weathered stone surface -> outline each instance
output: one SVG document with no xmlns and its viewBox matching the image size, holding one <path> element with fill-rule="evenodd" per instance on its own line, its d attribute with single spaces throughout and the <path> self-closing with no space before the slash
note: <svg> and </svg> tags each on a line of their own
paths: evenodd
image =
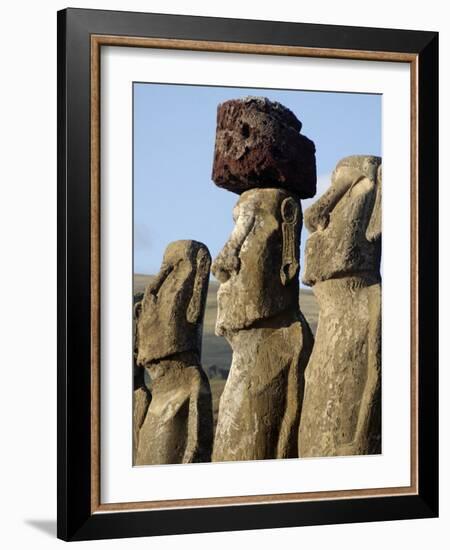
<svg viewBox="0 0 450 550">
<path fill-rule="evenodd" d="M 136 465 L 157 464 L 167 464 L 201 462 L 208 462 L 211 458 L 213 432 L 212 403 L 209 382 L 202 368 L 198 365 L 189 366 L 195 359 L 181 354 L 177 359 L 163 360 L 146 368 L 152 380 L 152 399 L 139 433 L 139 441 L 136 459 Z"/>
<path fill-rule="evenodd" d="M 136 317 L 134 314 L 133 319 L 134 349 L 133 352 L 133 462 L 136 462 L 136 456 L 139 439 L 139 431 L 145 418 L 146 413 L 151 400 L 151 394 L 146 386 L 144 373 L 143 369 L 139 368 L 136 363 L 137 356 L 136 323 Z M 138 293 L 134 295 L 134 304 L 141 301 L 143 298 L 143 293 Z"/>
<path fill-rule="evenodd" d="M 381 158 L 372 156 L 351 156 L 343 159 L 338 163 L 332 177 L 332 182 L 329 188 L 305 213 L 305 224 L 310 233 L 305 249 L 305 270 L 302 282 L 311 286 L 317 282 L 347 275 L 368 274 L 379 276 L 379 270 L 381 255 Z"/>
<path fill-rule="evenodd" d="M 137 367 L 144 369 L 151 380 L 151 401 L 139 430 L 135 465 L 210 461 L 212 445 L 212 406 L 209 382 L 200 365 L 202 326 L 209 278 L 210 256 L 206 246 L 195 241 L 176 241 L 167 246 L 160 272 L 146 289 L 142 301 L 136 304 L 136 329 Z"/>
<path fill-rule="evenodd" d="M 233 350 L 233 360 L 226 384 L 220 400 L 219 413 L 213 452 L 213 461 L 250 460 L 297 457 L 297 437 L 304 386 L 303 375 L 312 348 L 313 338 L 309 328 L 303 316 L 291 321 L 287 317 L 277 319 L 275 325 L 285 325 L 278 328 L 266 327 L 242 330 L 230 335 L 228 339 Z"/>
<path fill-rule="evenodd" d="M 235 226 L 227 242 L 213 263 L 212 272 L 221 284 L 217 293 L 218 309 L 216 325 L 216 333 L 220 335 L 250 327 L 256 322 L 273 317 L 292 308 L 292 304 L 298 304 L 299 284 L 299 249 L 302 215 L 300 203 L 291 193 L 278 189 L 252 189 L 242 194 L 233 211 Z"/>
<path fill-rule="evenodd" d="M 297 433 L 303 393 L 303 373 L 311 351 L 313 339 L 312 334 L 298 307 L 299 243 L 302 217 L 300 204 L 292 194 L 279 189 L 253 189 L 242 194 L 234 210 L 235 227 L 228 241 L 213 263 L 212 270 L 221 283 L 217 294 L 218 310 L 216 333 L 225 336 L 233 349 L 233 360 L 224 391 L 221 397 L 213 453 L 213 461 L 242 460 L 297 457 Z"/>
<path fill-rule="evenodd" d="M 281 188 L 291 191 L 301 198 L 314 197 L 316 190 L 316 168 L 314 143 L 301 133 L 301 123 L 291 111 L 279 103 L 270 101 L 263 97 L 248 97 L 243 99 L 230 100 L 218 105 L 216 139 L 212 179 L 219 186 L 239 194 L 253 188 Z"/>
<path fill-rule="evenodd" d="M 151 400 L 151 394 L 145 385 L 143 373 L 139 375 L 135 375 L 134 380 L 133 405 L 133 452 L 134 462 L 136 462 L 137 450 L 139 442 L 139 435 L 140 429 L 145 419 Z"/>
<path fill-rule="evenodd" d="M 200 356 L 203 319 L 207 293 L 211 258 L 206 246 L 195 241 L 183 240 L 170 243 L 166 249 L 159 273 L 147 287 L 142 301 L 135 304 L 135 310 L 138 320 L 136 328 L 137 364 L 142 367 L 152 362 L 176 353 L 196 351 Z"/>
<path fill-rule="evenodd" d="M 299 433 L 299 455 L 303 457 L 372 454 L 381 452 L 381 283 L 380 270 L 381 248 L 381 158 L 368 156 L 354 156 L 343 159 L 336 167 L 330 187 L 324 195 L 305 212 L 305 222 L 311 233 L 306 245 L 304 283 L 312 285 L 319 304 L 319 317 L 315 343 L 305 374 L 305 391 Z"/>
</svg>

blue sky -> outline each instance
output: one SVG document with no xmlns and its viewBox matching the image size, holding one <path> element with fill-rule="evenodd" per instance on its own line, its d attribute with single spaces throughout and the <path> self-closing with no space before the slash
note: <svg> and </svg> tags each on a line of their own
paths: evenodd
<svg viewBox="0 0 450 550">
<path fill-rule="evenodd" d="M 342 157 L 353 154 L 368 154 L 381 155 L 381 95 L 287 90 L 278 90 L 142 83 L 134 83 L 134 273 L 156 273 L 159 269 L 164 251 L 169 242 L 181 239 L 194 239 L 205 243 L 214 258 L 225 243 L 233 227 L 232 209 L 238 198 L 235 194 L 216 187 L 211 179 L 211 173 L 214 147 L 217 105 L 228 99 L 257 95 L 278 101 L 292 110 L 303 125 L 302 132 L 315 142 L 318 179 L 318 191 L 316 198 L 328 187 L 330 174 L 336 164 Z M 301 248 L 303 252 L 307 232 L 303 228 Z M 304 209 L 316 199 L 301 202 Z"/>
</svg>

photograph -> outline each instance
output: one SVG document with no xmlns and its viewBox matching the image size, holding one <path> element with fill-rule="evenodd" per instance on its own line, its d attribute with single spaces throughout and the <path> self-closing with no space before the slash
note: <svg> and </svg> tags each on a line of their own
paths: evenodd
<svg viewBox="0 0 450 550">
<path fill-rule="evenodd" d="M 446 303 L 450 305 L 449 265 L 450 187 L 446 179 L 450 134 L 450 101 L 450 30 L 445 2 L 401 4 L 386 0 L 367 5 L 359 0 L 307 2 L 143 0 L 77 0 L 74 7 L 58 0 L 41 3 L 28 1 L 3 4 L 2 127 L 2 309 L 4 313 L 2 351 L 2 548 L 52 550 L 67 542 L 82 543 L 82 550 L 180 550 L 304 550 L 445 549 L 450 538 L 450 431 L 445 421 L 450 417 L 450 352 Z"/>
<path fill-rule="evenodd" d="M 229 87 L 133 82 L 133 286 L 133 358 L 133 466 L 274 459 L 289 459 L 378 454 L 382 452 L 381 411 L 381 365 L 382 94 Z"/>
<path fill-rule="evenodd" d="M 292 527 L 436 517 L 438 513 L 437 332 L 437 217 L 429 214 L 437 209 L 437 33 L 429 31 L 234 18 L 72 9 L 58 12 L 58 230 L 59 248 L 58 327 L 58 537 L 68 541 Z"/>
</svg>

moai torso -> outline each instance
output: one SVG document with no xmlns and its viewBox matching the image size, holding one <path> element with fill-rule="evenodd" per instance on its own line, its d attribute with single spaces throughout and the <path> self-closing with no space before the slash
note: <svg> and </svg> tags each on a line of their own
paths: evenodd
<svg viewBox="0 0 450 550">
<path fill-rule="evenodd" d="M 228 379 L 220 401 L 219 416 L 216 432 L 213 456 L 213 461 L 240 460 L 254 460 L 272 458 L 289 458 L 297 456 L 297 436 L 303 392 L 303 374 L 312 346 L 312 335 L 306 322 L 302 317 L 287 322 L 285 327 L 247 329 L 236 333 L 228 339 L 233 350 L 233 359 Z"/>
<path fill-rule="evenodd" d="M 210 256 L 206 246 L 195 241 L 175 241 L 167 247 L 159 274 L 148 286 L 141 302 L 136 306 L 137 314 L 136 330 L 137 366 L 145 370 L 151 381 L 151 400 L 138 432 L 135 465 L 210 461 L 212 445 L 212 408 L 209 382 L 200 364 L 202 326 L 209 278 Z"/>
<path fill-rule="evenodd" d="M 368 156 L 355 156 L 343 159 L 337 166 L 329 190 L 305 212 L 305 222 L 311 234 L 306 244 L 304 283 L 312 286 L 319 303 L 319 317 L 314 348 L 305 373 L 305 392 L 299 434 L 299 455 L 303 457 L 369 454 L 381 452 L 381 283 L 380 270 L 381 248 L 381 158 Z"/>
</svg>

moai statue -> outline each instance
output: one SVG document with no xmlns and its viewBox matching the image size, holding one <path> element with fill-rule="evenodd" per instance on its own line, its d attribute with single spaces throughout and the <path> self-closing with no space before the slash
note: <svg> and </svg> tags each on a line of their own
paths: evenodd
<svg viewBox="0 0 450 550">
<path fill-rule="evenodd" d="M 146 289 L 142 301 L 135 305 L 137 319 L 136 328 L 137 366 L 146 370 L 151 382 L 151 400 L 140 428 L 135 461 L 135 465 L 185 463 L 210 461 L 213 435 L 212 404 L 209 382 L 200 364 L 203 320 L 209 279 L 211 258 L 206 246 L 196 241 L 187 240 L 171 242 L 166 249 L 160 271 Z"/>
<path fill-rule="evenodd" d="M 289 110 L 264 98 L 247 98 L 227 102 L 219 106 L 213 178 L 218 185 L 241 194 L 233 212 L 235 226 L 229 239 L 213 263 L 212 272 L 219 281 L 216 334 L 226 337 L 233 350 L 232 366 L 220 401 L 212 461 L 247 460 L 296 457 L 299 420 L 304 387 L 303 375 L 313 344 L 313 336 L 299 308 L 299 249 L 302 213 L 298 196 L 308 196 L 315 191 L 314 144 L 298 133 L 302 125 Z"/>
<path fill-rule="evenodd" d="M 311 234 L 306 244 L 304 284 L 312 286 L 320 308 L 315 344 L 305 375 L 305 392 L 299 434 L 299 453 L 300 457 L 375 454 L 381 452 L 381 280 L 380 271 L 381 249 L 381 158 L 372 156 L 351 156 L 340 161 L 333 172 L 331 185 L 324 195 L 305 212 L 305 223 Z"/>
<path fill-rule="evenodd" d="M 133 324 L 134 342 L 133 365 L 133 462 L 136 462 L 136 456 L 139 439 L 139 432 L 146 415 L 151 399 L 151 394 L 145 383 L 144 369 L 138 367 L 136 362 L 137 358 L 137 348 L 136 319 L 136 315 L 134 315 Z M 134 304 L 143 300 L 143 293 L 141 292 L 134 295 Z"/>
<path fill-rule="evenodd" d="M 134 388 L 133 393 L 133 459 L 135 463 L 136 461 L 138 444 L 139 444 L 139 437 L 140 429 L 145 419 L 151 400 L 151 394 L 145 383 L 144 369 L 136 369 L 136 373 L 134 376 L 133 384 Z"/>
</svg>

